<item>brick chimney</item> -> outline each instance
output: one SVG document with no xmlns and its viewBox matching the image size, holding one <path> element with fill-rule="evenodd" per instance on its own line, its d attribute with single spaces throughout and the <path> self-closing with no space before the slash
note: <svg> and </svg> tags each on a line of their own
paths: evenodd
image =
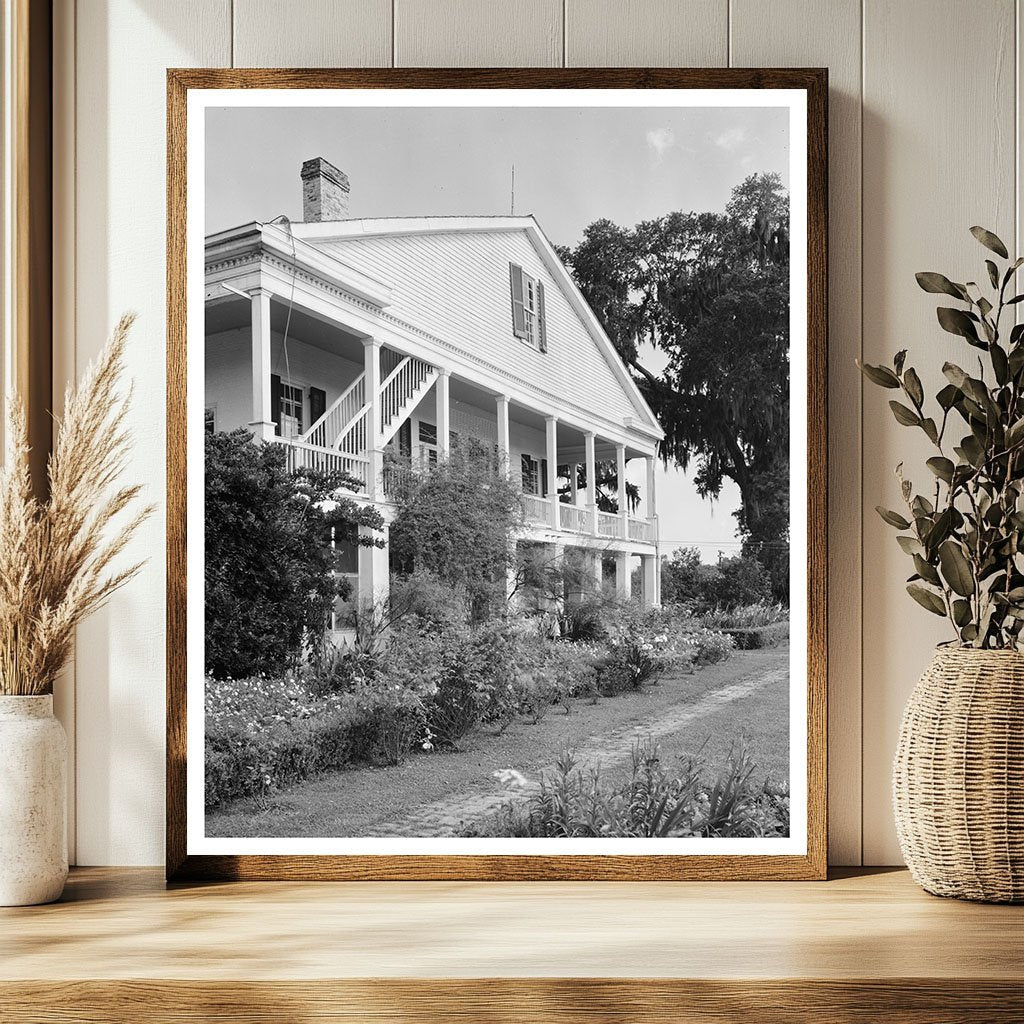
<svg viewBox="0 0 1024 1024">
<path fill-rule="evenodd" d="M 301 174 L 303 189 L 303 221 L 308 222 L 332 221 L 345 219 L 348 215 L 349 183 L 347 176 L 343 172 L 321 157 L 305 161 L 302 165 Z"/>
</svg>

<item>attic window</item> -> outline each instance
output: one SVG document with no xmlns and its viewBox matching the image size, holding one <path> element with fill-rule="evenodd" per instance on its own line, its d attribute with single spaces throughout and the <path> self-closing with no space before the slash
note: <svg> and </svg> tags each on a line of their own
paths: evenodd
<svg viewBox="0 0 1024 1024">
<path fill-rule="evenodd" d="M 513 334 L 532 347 L 542 352 L 547 352 L 546 320 L 543 283 L 527 275 L 520 266 L 510 263 L 510 274 Z"/>
</svg>

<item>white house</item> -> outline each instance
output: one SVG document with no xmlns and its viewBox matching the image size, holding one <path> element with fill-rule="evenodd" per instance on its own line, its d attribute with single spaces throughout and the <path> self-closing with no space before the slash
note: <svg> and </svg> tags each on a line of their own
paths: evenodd
<svg viewBox="0 0 1024 1024">
<path fill-rule="evenodd" d="M 205 381 L 207 430 L 249 429 L 256 439 L 285 445 L 291 466 L 345 469 L 364 483 L 359 499 L 374 503 L 389 520 L 389 464 L 443 459 L 455 438 L 475 438 L 497 449 L 521 487 L 528 528 L 521 540 L 549 545 L 555 558 L 576 547 L 600 580 L 603 559 L 614 555 L 616 589 L 629 594 L 632 558 L 640 558 L 643 601 L 656 605 L 660 588 L 655 480 L 656 445 L 664 434 L 599 323 L 532 216 L 349 219 L 347 177 L 321 158 L 303 163 L 304 223 L 253 222 L 206 237 L 206 324 Z M 376 601 L 388 592 L 388 549 L 351 546 L 360 600 Z M 601 513 L 596 506 L 595 463 L 606 460 L 617 464 L 618 514 Z M 630 515 L 625 498 L 626 466 L 634 459 L 645 460 L 639 510 Z M 575 488 L 576 467 L 585 467 L 586 487 Z M 572 481 L 559 499 L 559 475 Z"/>
</svg>

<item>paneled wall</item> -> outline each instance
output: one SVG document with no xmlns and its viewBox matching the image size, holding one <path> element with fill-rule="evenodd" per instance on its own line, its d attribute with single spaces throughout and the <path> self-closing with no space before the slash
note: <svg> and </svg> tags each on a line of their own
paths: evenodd
<svg viewBox="0 0 1024 1024">
<path fill-rule="evenodd" d="M 58 367 L 65 378 L 85 366 L 123 308 L 141 314 L 129 358 L 137 389 L 132 422 L 138 443 L 130 470 L 159 501 L 164 488 L 164 71 L 173 66 L 828 66 L 831 74 L 831 315 L 830 319 L 831 517 L 830 842 L 833 863 L 895 863 L 899 856 L 890 820 L 889 765 L 901 708 L 942 627 L 904 595 L 901 557 L 871 509 L 894 498 L 892 464 L 921 454 L 914 437 L 889 422 L 879 393 L 864 393 L 852 360 L 860 354 L 875 363 L 904 346 L 928 383 L 951 348 L 933 325 L 930 301 L 912 284 L 915 270 L 937 268 L 961 279 L 975 273 L 981 253 L 965 231 L 981 222 L 1021 249 L 1022 0 L 186 0 L 57 0 L 57 221 Z M 75 738 L 74 848 L 80 863 L 160 863 L 163 855 L 164 527 L 158 514 L 132 547 L 148 566 L 81 634 L 76 660 L 61 701 L 61 712 Z"/>
</svg>

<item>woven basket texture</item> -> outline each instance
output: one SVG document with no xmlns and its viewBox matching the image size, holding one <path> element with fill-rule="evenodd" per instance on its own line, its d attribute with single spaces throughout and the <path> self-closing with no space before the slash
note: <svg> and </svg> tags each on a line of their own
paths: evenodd
<svg viewBox="0 0 1024 1024">
<path fill-rule="evenodd" d="M 991 902 L 1024 902 L 1024 656 L 1019 652 L 940 648 L 912 693 L 903 716 L 894 764 L 893 787 L 896 824 L 902 852 L 913 877 L 923 888 L 936 895 Z"/>
</svg>

